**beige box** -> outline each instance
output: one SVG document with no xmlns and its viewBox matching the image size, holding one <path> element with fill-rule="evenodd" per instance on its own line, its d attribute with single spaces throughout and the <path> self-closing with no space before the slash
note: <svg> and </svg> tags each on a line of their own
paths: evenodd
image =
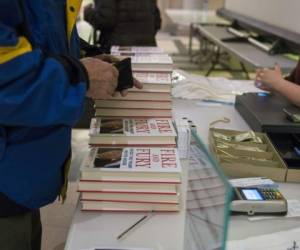
<svg viewBox="0 0 300 250">
<path fill-rule="evenodd" d="M 300 180 L 300 166 L 299 169 L 288 169 L 286 180 L 288 182 L 298 182 L 299 184 Z"/>
<path fill-rule="evenodd" d="M 286 165 L 275 148 L 266 134 L 260 133 L 254 133 L 263 140 L 262 144 L 247 142 L 230 142 L 235 145 L 252 146 L 256 146 L 266 151 L 267 152 L 257 152 L 241 150 L 231 149 L 221 149 L 217 148 L 217 143 L 213 135 L 214 131 L 228 136 L 233 136 L 242 133 L 242 131 L 227 130 L 221 129 L 211 128 L 209 132 L 209 140 L 210 148 L 212 152 L 215 156 L 226 175 L 230 177 L 238 178 L 247 177 L 256 177 L 260 176 L 267 177 L 275 181 L 285 182 L 286 180 L 288 169 Z M 230 158 L 233 156 L 241 156 L 241 158 L 237 159 Z M 255 160 L 257 159 L 265 159 L 268 161 Z M 252 159 L 247 158 L 243 158 L 243 156 L 248 157 L 252 157 Z M 300 170 L 298 175 L 300 181 Z M 216 140 L 220 143 L 220 138 Z"/>
</svg>

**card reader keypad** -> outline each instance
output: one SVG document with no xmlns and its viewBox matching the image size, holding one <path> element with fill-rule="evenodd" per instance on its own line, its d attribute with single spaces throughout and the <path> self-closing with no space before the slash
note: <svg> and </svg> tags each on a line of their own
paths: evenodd
<svg viewBox="0 0 300 250">
<path fill-rule="evenodd" d="M 281 193 L 277 190 L 276 189 L 262 188 L 264 189 L 259 189 L 259 190 L 261 194 L 265 200 L 279 200 L 283 199 L 283 197 Z"/>
</svg>

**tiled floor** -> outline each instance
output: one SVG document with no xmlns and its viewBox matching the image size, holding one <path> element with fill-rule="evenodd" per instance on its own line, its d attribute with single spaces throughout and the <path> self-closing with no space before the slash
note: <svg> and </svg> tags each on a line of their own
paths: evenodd
<svg viewBox="0 0 300 250">
<path fill-rule="evenodd" d="M 58 201 L 46 207 L 41 210 L 41 214 L 43 227 L 42 250 L 63 250 L 72 218 L 76 205 L 78 198 L 78 194 L 76 190 L 76 182 L 70 182 L 69 184 L 68 197 L 65 203 L 63 205 Z"/>
</svg>

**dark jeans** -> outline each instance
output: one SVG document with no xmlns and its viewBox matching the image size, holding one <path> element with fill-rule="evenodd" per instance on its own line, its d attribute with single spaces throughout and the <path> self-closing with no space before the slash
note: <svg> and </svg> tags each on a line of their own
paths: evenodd
<svg viewBox="0 0 300 250">
<path fill-rule="evenodd" d="M 0 217 L 0 250 L 41 250 L 41 245 L 42 227 L 40 217 L 40 211 L 38 210 L 28 212 L 17 215 L 5 217 Z"/>
</svg>

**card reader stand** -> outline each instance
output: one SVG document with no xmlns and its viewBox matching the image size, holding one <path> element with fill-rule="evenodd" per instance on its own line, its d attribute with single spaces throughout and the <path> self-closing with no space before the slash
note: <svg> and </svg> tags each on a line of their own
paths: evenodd
<svg viewBox="0 0 300 250">
<path fill-rule="evenodd" d="M 259 215 L 287 215 L 287 201 L 283 196 L 277 189 L 273 188 L 261 188 L 257 187 L 243 188 L 236 187 L 235 190 L 235 195 L 234 199 L 231 203 L 231 212 L 234 214 L 238 214 Z"/>
</svg>

